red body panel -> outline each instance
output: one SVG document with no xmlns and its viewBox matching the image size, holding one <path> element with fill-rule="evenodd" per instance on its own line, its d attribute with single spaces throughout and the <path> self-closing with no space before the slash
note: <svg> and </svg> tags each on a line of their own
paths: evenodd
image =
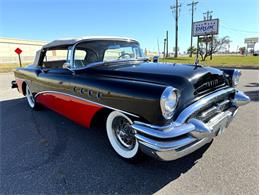
<svg viewBox="0 0 260 195">
<path fill-rule="evenodd" d="M 80 124 L 88 128 L 90 125 L 91 121 L 94 116 L 96 112 L 103 108 L 104 107 L 94 104 L 90 103 L 86 101 L 67 95 L 63 94 L 46 92 L 47 93 L 38 94 L 40 95 L 36 96 L 36 101 L 45 106 L 72 120 L 75 122 Z"/>
<path fill-rule="evenodd" d="M 21 93 L 23 93 L 22 86 L 22 85 L 24 81 L 23 79 L 16 79 L 16 83 L 18 87 L 18 91 Z"/>
</svg>

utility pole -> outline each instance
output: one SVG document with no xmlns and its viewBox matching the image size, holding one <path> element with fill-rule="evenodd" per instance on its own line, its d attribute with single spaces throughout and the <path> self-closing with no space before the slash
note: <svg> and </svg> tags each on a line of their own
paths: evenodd
<svg viewBox="0 0 260 195">
<path fill-rule="evenodd" d="M 166 58 L 169 57 L 168 54 L 168 29 L 166 32 Z"/>
<path fill-rule="evenodd" d="M 208 11 L 202 14 L 204 15 L 204 20 L 212 20 L 212 15 L 213 11 Z M 211 38 L 210 53 L 210 60 L 212 60 L 213 46 L 213 35 L 212 33 Z M 206 53 L 207 51 L 208 41 L 206 44 Z"/>
<path fill-rule="evenodd" d="M 174 57 L 177 58 L 178 56 L 178 15 L 179 9 L 181 6 L 182 5 L 178 3 L 178 0 L 176 0 L 176 1 L 175 5 L 170 6 L 171 11 L 172 9 L 172 13 L 173 15 L 175 11 L 175 52 Z"/>
<path fill-rule="evenodd" d="M 159 41 L 157 37 L 157 41 L 158 53 L 159 58 L 160 56 L 160 52 Z"/>
<path fill-rule="evenodd" d="M 165 58 L 166 54 L 165 56 L 166 44 L 166 39 L 164 39 L 164 47 L 163 58 Z"/>
<path fill-rule="evenodd" d="M 191 18 L 191 38 L 190 49 L 190 53 L 189 57 L 192 57 L 192 54 L 193 50 L 192 52 L 193 40 L 193 34 L 192 36 L 193 30 L 193 21 L 195 8 L 196 4 L 200 3 L 197 1 L 196 2 L 193 0 L 192 3 L 188 4 L 187 5 L 187 6 L 191 6 L 192 7 L 191 10 L 192 17 Z"/>
<path fill-rule="evenodd" d="M 212 19 L 212 15 L 213 11 L 208 11 L 204 13 L 203 12 L 204 18 L 204 20 L 211 20 Z"/>
</svg>

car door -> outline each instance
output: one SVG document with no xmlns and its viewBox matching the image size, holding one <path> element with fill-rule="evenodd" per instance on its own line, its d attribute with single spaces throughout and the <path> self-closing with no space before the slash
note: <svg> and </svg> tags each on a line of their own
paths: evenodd
<svg viewBox="0 0 260 195">
<path fill-rule="evenodd" d="M 65 53 L 54 60 L 53 56 L 50 55 L 56 54 L 58 57 L 58 52 L 50 51 L 54 53 L 48 55 L 48 52 L 44 59 L 47 55 L 47 60 L 43 61 L 39 72 L 36 80 L 34 83 L 34 87 L 37 88 L 38 93 L 36 94 L 35 98 L 37 102 L 45 106 L 82 125 L 89 127 L 92 118 L 97 111 L 103 107 L 97 105 L 93 105 L 80 97 L 77 90 L 78 86 L 77 82 L 77 75 L 75 75 L 75 72 L 67 68 L 68 64 L 66 64 L 70 58 L 70 51 L 68 51 L 65 61 Z M 85 54 L 81 52 L 75 55 L 75 59 L 80 65 L 84 63 Z"/>
<path fill-rule="evenodd" d="M 69 50 L 67 49 L 48 49 L 50 50 L 43 51 L 39 60 L 37 74 L 31 85 L 33 91 L 37 94 L 37 93 L 41 93 L 45 91 L 58 91 L 62 92 L 71 90 L 70 82 L 73 72 L 69 70 L 70 69 L 64 67 L 64 64 L 68 62 L 68 58 Z"/>
</svg>

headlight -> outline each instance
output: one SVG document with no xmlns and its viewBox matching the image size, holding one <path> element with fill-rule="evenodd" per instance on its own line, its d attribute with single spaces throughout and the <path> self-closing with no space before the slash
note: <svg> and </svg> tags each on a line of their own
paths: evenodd
<svg viewBox="0 0 260 195">
<path fill-rule="evenodd" d="M 161 96 L 160 103 L 162 114 L 166 120 L 172 118 L 173 114 L 178 102 L 178 95 L 179 97 L 178 91 L 177 89 L 170 86 L 163 91 L 163 92 Z"/>
<path fill-rule="evenodd" d="M 236 69 L 235 69 L 232 76 L 232 85 L 235 86 L 239 83 L 239 80 L 241 75 L 241 71 Z"/>
</svg>

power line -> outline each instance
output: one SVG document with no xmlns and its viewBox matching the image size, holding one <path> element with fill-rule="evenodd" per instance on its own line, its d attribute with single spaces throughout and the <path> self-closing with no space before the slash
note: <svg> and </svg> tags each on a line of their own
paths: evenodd
<svg viewBox="0 0 260 195">
<path fill-rule="evenodd" d="M 227 27 L 227 26 L 222 24 L 221 26 L 224 28 L 228 29 L 229 30 L 238 32 L 251 33 L 258 33 L 260 32 L 251 31 L 247 31 L 239 29 Z"/>
<path fill-rule="evenodd" d="M 179 18 L 178 13 L 181 6 L 182 5 L 178 3 L 178 0 L 176 0 L 176 1 L 175 5 L 170 6 L 170 8 L 172 11 L 173 16 L 175 11 L 175 52 L 174 57 L 177 58 L 178 56 L 178 16 Z"/>
<path fill-rule="evenodd" d="M 204 20 L 211 20 L 212 19 L 212 15 L 213 11 L 208 11 L 204 13 L 203 12 L 204 18 Z"/>
<path fill-rule="evenodd" d="M 192 10 L 191 15 L 192 15 L 191 20 L 191 36 L 190 51 L 190 55 L 188 56 L 192 57 L 192 53 L 193 53 L 192 49 L 193 41 L 193 34 L 192 36 L 193 28 L 193 22 L 194 14 L 194 10 L 196 6 L 197 3 L 198 5 L 198 1 L 194 2 L 194 0 L 192 1 L 193 2 L 186 5 L 188 6 L 192 6 L 191 12 Z"/>
</svg>

